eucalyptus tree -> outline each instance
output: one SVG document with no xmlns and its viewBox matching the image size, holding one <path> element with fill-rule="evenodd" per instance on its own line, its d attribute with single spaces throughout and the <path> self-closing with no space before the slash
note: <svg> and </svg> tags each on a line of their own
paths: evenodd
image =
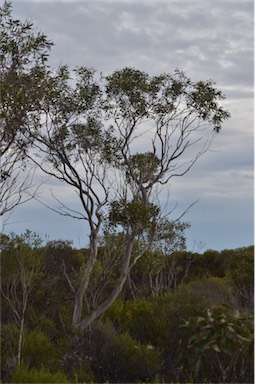
<svg viewBox="0 0 255 384">
<path fill-rule="evenodd" d="M 33 30 L 33 24 L 27 21 L 23 22 L 19 20 L 13 19 L 11 3 L 5 2 L 0 8 L 0 92 L 1 92 L 0 103 L 0 216 L 10 211 L 15 207 L 29 198 L 25 193 L 31 189 L 33 173 L 25 161 L 25 153 L 28 147 L 28 142 L 24 134 L 29 129 L 30 123 L 39 117 L 40 113 L 40 103 L 44 92 L 45 82 L 45 75 L 48 71 L 47 64 L 47 59 L 52 43 L 48 40 L 44 34 Z"/>
<path fill-rule="evenodd" d="M 76 288 L 73 318 L 73 325 L 83 331 L 97 318 L 103 314 L 116 299 L 121 292 L 131 269 L 150 247 L 157 235 L 163 215 L 159 197 L 159 187 L 163 188 L 174 176 L 183 176 L 209 148 L 214 133 L 218 133 L 225 119 L 229 118 L 229 114 L 219 103 L 224 97 L 212 81 L 193 82 L 180 71 L 170 74 L 151 76 L 144 72 L 130 68 L 116 71 L 108 77 L 97 76 L 95 70 L 82 67 L 76 69 L 71 73 L 67 66 L 60 66 L 56 73 L 49 73 L 43 101 L 43 119 L 35 121 L 34 128 L 30 130 L 34 151 L 30 157 L 43 172 L 69 186 L 77 192 L 77 197 L 81 204 L 80 209 L 74 209 L 61 198 L 56 197 L 60 206 L 56 211 L 63 215 L 87 221 L 89 230 L 89 256 L 83 267 L 80 283 Z M 98 258 L 98 249 L 99 235 L 103 229 L 108 233 L 121 233 L 122 240 L 119 275 L 112 290 L 106 298 L 95 307 L 89 307 L 85 313 L 83 306 L 93 269 Z M 137 239 L 142 245 L 137 253 L 133 247 Z"/>
</svg>

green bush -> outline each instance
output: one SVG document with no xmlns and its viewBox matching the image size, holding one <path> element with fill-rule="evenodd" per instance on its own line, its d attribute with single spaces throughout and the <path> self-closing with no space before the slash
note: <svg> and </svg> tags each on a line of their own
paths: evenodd
<svg viewBox="0 0 255 384">
<path fill-rule="evenodd" d="M 156 373 L 164 376 L 167 382 L 175 380 L 178 376 L 178 370 L 179 364 L 176 352 L 178 348 L 180 339 L 184 334 L 188 339 L 188 331 L 178 327 L 182 324 L 182 320 L 192 316 L 196 316 L 206 308 L 207 302 L 203 297 L 198 297 L 190 287 L 184 286 L 180 286 L 175 291 L 164 296 L 150 298 L 146 300 L 144 298 L 133 301 L 128 301 L 123 307 L 123 303 L 115 308 L 109 313 L 115 320 L 115 325 L 130 335 L 134 340 L 138 340 L 143 345 L 152 345 L 157 350 L 161 350 L 161 364 Z"/>
<path fill-rule="evenodd" d="M 213 382 L 244 383 L 253 382 L 253 320 L 252 316 L 242 316 L 238 313 L 232 313 L 228 310 L 221 307 L 208 310 L 198 316 L 190 317 L 181 328 L 188 329 L 189 338 L 180 339 L 180 361 L 183 368 L 180 379 L 188 379 L 191 375 L 196 382 L 202 382 L 209 381 Z"/>
<path fill-rule="evenodd" d="M 107 323 L 95 325 L 83 340 L 83 345 L 80 346 L 83 353 L 83 359 L 89 359 L 93 371 L 98 382 L 114 382 L 123 383 L 145 381 L 150 381 L 160 369 L 161 363 L 161 355 L 158 349 L 149 344 L 143 344 L 133 338 L 126 332 L 119 333 L 109 321 Z"/>
<path fill-rule="evenodd" d="M 166 297 L 159 297 L 152 299 L 147 299 L 142 298 L 138 300 L 134 301 L 127 302 L 125 310 L 126 327 L 125 328 L 130 334 L 133 337 L 143 343 L 147 343 L 155 345 L 160 345 L 160 341 L 162 337 L 165 338 L 167 330 L 169 325 L 168 320 L 166 313 L 167 302 Z M 157 315 L 160 313 L 160 316 Z"/>
<path fill-rule="evenodd" d="M 30 331 L 26 330 L 24 334 L 24 340 L 22 350 L 22 357 L 25 362 L 29 368 L 35 368 L 39 369 L 43 366 L 49 369 L 57 369 L 58 365 L 59 356 L 59 352 L 53 343 L 52 343 L 47 335 L 41 331 L 35 330 Z"/>
<path fill-rule="evenodd" d="M 67 377 L 70 383 L 89 383 L 96 382 L 94 373 L 91 369 L 91 362 L 87 355 L 79 348 L 79 344 L 77 342 L 78 337 L 77 334 L 75 336 L 70 334 L 68 338 L 64 337 L 58 340 L 57 346 L 59 351 L 61 355 L 60 360 L 60 369 Z"/>
<path fill-rule="evenodd" d="M 184 287 L 178 287 L 176 291 L 163 296 L 154 297 L 147 300 L 143 298 L 135 301 L 131 301 L 127 302 L 124 311 L 124 317 L 125 321 L 122 321 L 123 329 L 130 333 L 131 336 L 143 343 L 151 343 L 160 348 L 164 347 L 169 340 L 174 341 L 176 336 L 178 336 L 178 328 L 181 322 L 181 319 L 200 312 L 206 306 L 206 302 L 202 297 L 198 302 L 197 295 L 188 287 L 182 286 Z"/>
<path fill-rule="evenodd" d="M 64 383 L 68 383 L 68 381 L 65 375 L 61 372 L 57 372 L 53 373 L 49 372 L 46 371 L 42 368 L 38 370 L 33 368 L 29 370 L 27 367 L 23 366 L 22 365 L 19 369 L 18 366 L 15 371 L 11 377 L 9 383 Z"/>
<path fill-rule="evenodd" d="M 19 331 L 17 325 L 13 323 L 8 324 L 2 324 L 1 329 L 1 378 L 2 382 L 8 382 L 9 377 L 13 372 L 15 368 L 17 362 L 18 344 Z"/>
<path fill-rule="evenodd" d="M 127 333 L 122 333 L 115 336 L 112 340 L 108 340 L 108 343 L 102 346 L 101 362 L 103 362 L 108 372 L 104 374 L 104 380 L 109 380 L 115 382 L 132 382 L 142 380 L 149 380 L 156 373 L 160 366 L 160 353 L 151 345 L 143 345 L 134 339 Z"/>
</svg>

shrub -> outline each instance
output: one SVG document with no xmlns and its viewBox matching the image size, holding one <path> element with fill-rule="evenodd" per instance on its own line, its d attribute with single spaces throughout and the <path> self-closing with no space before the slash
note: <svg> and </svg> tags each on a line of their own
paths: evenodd
<svg viewBox="0 0 255 384">
<path fill-rule="evenodd" d="M 68 338 L 64 337 L 58 340 L 58 349 L 61 355 L 59 365 L 60 363 L 60 369 L 67 377 L 71 383 L 91 383 L 96 381 L 94 374 L 91 369 L 91 362 L 88 355 L 84 354 L 80 347 L 79 343 L 77 341 L 79 338 L 77 334 L 75 336 L 70 334 Z"/>
<path fill-rule="evenodd" d="M 19 331 L 17 325 L 13 323 L 8 324 L 3 324 L 1 327 L 1 380 L 4 382 L 8 382 L 10 375 L 14 372 L 17 361 Z"/>
<path fill-rule="evenodd" d="M 96 377 L 98 382 L 116 382 L 121 383 L 145 381 L 150 381 L 160 369 L 161 363 L 161 356 L 159 350 L 149 344 L 144 345 L 130 336 L 127 332 L 118 333 L 111 323 L 110 322 L 94 326 L 91 332 L 83 340 L 81 348 L 83 351 L 83 358 L 91 360 L 91 367 Z"/>
<path fill-rule="evenodd" d="M 9 383 L 68 383 L 68 381 L 65 375 L 61 372 L 57 372 L 53 373 L 46 371 L 42 368 L 38 370 L 33 368 L 29 370 L 26 366 L 22 366 L 19 368 L 17 367 L 15 371 L 11 377 Z"/>
<path fill-rule="evenodd" d="M 135 340 L 127 333 L 124 333 L 117 335 L 111 340 L 103 346 L 101 358 L 104 364 L 108 368 L 108 372 L 104 374 L 104 380 L 109 380 L 115 382 L 132 382 L 142 380 L 149 380 L 152 374 L 157 372 L 160 366 L 160 355 L 158 351 L 156 351 L 154 347 L 150 345 L 143 345 Z"/>
<path fill-rule="evenodd" d="M 138 340 L 143 345 L 147 344 L 154 346 L 156 350 L 161 350 L 161 366 L 156 373 L 164 375 L 166 381 L 170 381 L 175 380 L 178 376 L 178 371 L 179 364 L 176 353 L 179 345 L 179 340 L 185 334 L 188 338 L 188 331 L 179 328 L 183 319 L 198 315 L 206 307 L 207 301 L 202 297 L 198 298 L 191 288 L 186 286 L 179 286 L 177 290 L 164 296 L 150 298 L 146 300 L 142 299 L 126 302 L 126 306 L 117 308 L 122 310 L 123 321 L 119 323 L 116 320 L 115 324 L 130 335 L 134 340 Z M 119 314 L 114 319 L 121 317 L 117 310 L 112 312 Z"/>
<path fill-rule="evenodd" d="M 207 381 L 216 382 L 228 382 L 232 383 L 237 382 L 253 382 L 253 318 L 250 316 L 242 316 L 238 313 L 232 313 L 219 307 L 212 310 L 208 308 L 205 313 L 189 318 L 182 327 L 188 329 L 189 339 L 181 339 L 180 344 L 180 360 L 183 367 L 183 372 L 180 378 L 187 379 L 191 375 L 196 382 L 203 382 Z"/>
<path fill-rule="evenodd" d="M 107 311 L 106 316 L 117 326 L 121 326 L 119 325 L 125 323 L 125 310 L 124 303 L 119 297 L 110 307 Z"/>
<path fill-rule="evenodd" d="M 56 369 L 58 364 L 59 354 L 56 348 L 52 343 L 47 335 L 41 331 L 35 330 L 30 331 L 26 330 L 24 336 L 24 341 L 22 351 L 22 355 L 23 359 L 29 368 L 35 368 L 39 369 L 42 365 L 43 366 L 49 369 Z"/>
</svg>

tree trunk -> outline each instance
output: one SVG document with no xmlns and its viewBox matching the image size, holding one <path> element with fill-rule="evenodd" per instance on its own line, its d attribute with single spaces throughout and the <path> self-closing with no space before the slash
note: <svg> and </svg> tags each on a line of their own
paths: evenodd
<svg viewBox="0 0 255 384">
<path fill-rule="evenodd" d="M 94 310 L 86 316 L 84 318 L 80 323 L 78 327 L 82 332 L 96 319 L 104 313 L 105 313 L 108 308 L 112 305 L 121 292 L 126 281 L 128 276 L 131 258 L 133 245 L 134 241 L 134 236 L 131 236 L 128 240 L 127 249 L 126 247 L 125 257 L 123 261 L 121 269 L 119 278 L 113 290 L 106 300 L 96 309 Z"/>
<path fill-rule="evenodd" d="M 81 320 L 82 313 L 83 307 L 83 300 L 88 286 L 91 273 L 93 269 L 93 267 L 97 259 L 97 235 L 94 235 L 90 240 L 90 251 L 89 258 L 83 270 L 83 276 L 81 280 L 80 285 L 75 295 L 75 300 L 73 314 L 72 323 L 73 327 L 78 328 L 80 324 Z"/>
<path fill-rule="evenodd" d="M 18 349 L 17 364 L 20 368 L 21 360 L 22 345 L 24 329 L 25 318 L 25 314 L 27 306 L 28 298 L 28 294 L 26 284 L 22 283 L 23 290 L 22 294 L 23 298 L 23 304 L 21 316 L 20 321 L 19 337 L 18 344 Z"/>
<path fill-rule="evenodd" d="M 22 342 L 23 338 L 24 326 L 24 315 L 23 313 L 21 320 L 19 332 L 18 348 L 17 363 L 18 367 L 20 367 L 21 361 Z"/>
</svg>

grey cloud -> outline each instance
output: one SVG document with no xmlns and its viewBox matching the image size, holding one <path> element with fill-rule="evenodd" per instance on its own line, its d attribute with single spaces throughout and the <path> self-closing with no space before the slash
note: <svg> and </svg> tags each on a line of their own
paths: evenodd
<svg viewBox="0 0 255 384">
<path fill-rule="evenodd" d="M 64 61 L 68 61 L 72 65 L 88 65 L 103 70 L 112 71 L 116 66 L 131 65 L 135 63 L 138 67 L 145 66 L 144 70 L 159 71 L 163 68 L 170 70 L 177 66 L 188 70 L 195 65 L 198 73 L 215 78 L 224 83 L 225 78 L 227 83 L 234 78 L 240 78 L 241 73 L 249 73 L 253 64 L 250 53 L 249 58 L 241 52 L 238 57 L 238 50 L 244 49 L 246 43 L 250 47 L 249 39 L 250 28 L 248 23 L 253 18 L 246 12 L 247 5 L 221 3 L 217 4 L 189 3 L 182 4 L 174 3 L 110 3 L 106 2 L 60 3 L 33 3 L 32 8 L 26 9 L 42 19 L 47 31 L 53 31 L 50 35 L 57 45 L 52 51 Z M 236 60 L 241 58 L 246 56 L 246 69 L 242 72 L 236 68 Z M 232 24 L 239 24 L 239 28 L 232 28 Z M 236 53 L 232 44 L 238 48 Z"/>
</svg>

